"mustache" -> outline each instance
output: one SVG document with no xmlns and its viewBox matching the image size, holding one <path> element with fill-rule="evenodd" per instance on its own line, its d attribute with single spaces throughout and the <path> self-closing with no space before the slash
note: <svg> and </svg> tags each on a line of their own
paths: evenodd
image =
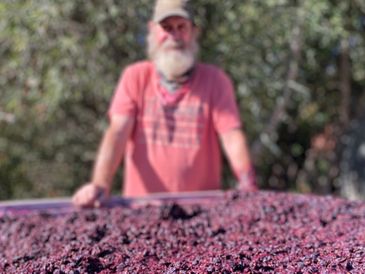
<svg viewBox="0 0 365 274">
<path fill-rule="evenodd" d="M 186 47 L 184 46 L 186 46 L 184 42 L 180 40 L 174 40 L 171 39 L 167 40 L 160 46 L 165 49 L 172 48 L 176 48 L 181 49 Z"/>
<path fill-rule="evenodd" d="M 196 38 L 191 41 L 187 43 L 180 39 L 177 39 L 177 40 L 169 38 L 164 41 L 160 44 L 157 40 L 156 36 L 153 32 L 149 32 L 147 36 L 147 42 L 146 53 L 148 57 L 150 60 L 154 60 L 160 55 L 167 54 L 170 49 L 173 53 L 173 51 L 177 51 L 184 54 L 191 53 L 192 53 L 195 57 L 199 49 L 198 44 Z"/>
</svg>

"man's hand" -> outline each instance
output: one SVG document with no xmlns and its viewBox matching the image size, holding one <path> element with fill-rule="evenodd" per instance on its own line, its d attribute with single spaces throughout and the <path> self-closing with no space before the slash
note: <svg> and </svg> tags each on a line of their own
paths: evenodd
<svg viewBox="0 0 365 274">
<path fill-rule="evenodd" d="M 104 188 L 94 185 L 96 184 L 89 183 L 84 185 L 79 189 L 77 190 L 72 199 L 73 204 L 79 207 L 87 208 L 88 207 L 100 207 L 102 204 L 108 197 L 109 196 Z"/>
<path fill-rule="evenodd" d="M 237 187 L 238 190 L 250 192 L 257 191 L 258 189 L 256 182 L 256 178 L 255 173 L 252 168 L 247 172 L 245 172 L 241 174 L 240 173 L 239 180 Z"/>
</svg>

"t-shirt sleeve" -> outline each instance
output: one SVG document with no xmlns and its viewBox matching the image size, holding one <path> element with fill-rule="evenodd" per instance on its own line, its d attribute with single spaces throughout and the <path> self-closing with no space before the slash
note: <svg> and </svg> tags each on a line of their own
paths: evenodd
<svg viewBox="0 0 365 274">
<path fill-rule="evenodd" d="M 130 68 L 126 68 L 120 77 L 117 85 L 114 91 L 114 95 L 113 96 L 109 108 L 108 113 L 109 119 L 113 115 L 118 115 L 135 116 L 137 107 L 136 94 L 136 82 L 133 78 L 133 72 Z"/>
<path fill-rule="evenodd" d="M 213 119 L 213 123 L 216 131 L 220 134 L 224 133 L 228 131 L 236 128 L 240 128 L 242 125 L 238 108 L 235 98 L 233 86 L 231 81 L 227 75 L 220 70 L 217 79 L 220 82 L 216 84 L 220 87 L 216 91 L 214 98 Z"/>
</svg>

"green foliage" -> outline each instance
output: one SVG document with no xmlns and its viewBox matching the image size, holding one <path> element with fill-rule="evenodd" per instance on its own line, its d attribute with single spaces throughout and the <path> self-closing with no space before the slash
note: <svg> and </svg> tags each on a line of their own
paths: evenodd
<svg viewBox="0 0 365 274">
<path fill-rule="evenodd" d="M 0 3 L 0 82 L 1 88 L 0 115 L 0 199 L 69 195 L 83 182 L 87 181 L 100 137 L 107 124 L 106 112 L 112 93 L 123 67 L 129 63 L 144 58 L 146 25 L 151 13 L 151 0 L 61 1 L 46 1 L 5 0 Z M 250 144 L 258 142 L 265 148 L 259 155 L 254 155 L 261 186 L 266 188 L 316 191 L 316 177 L 306 176 L 307 182 L 299 182 L 299 174 L 307 172 L 305 164 L 311 145 L 311 138 L 323 130 L 326 124 L 338 124 L 341 104 L 339 58 L 341 52 L 340 43 L 344 40 L 350 43 L 352 102 L 350 116 L 356 117 L 361 109 L 365 79 L 365 43 L 364 39 L 365 17 L 365 7 L 362 1 L 344 1 L 339 4 L 329 0 L 310 0 L 304 1 L 282 0 L 259 1 L 255 0 L 241 1 L 195 0 L 197 24 L 201 29 L 201 59 L 221 66 L 231 75 L 236 87 L 238 100 Z M 288 87 L 290 95 L 279 123 L 269 135 L 264 133 L 276 108 L 284 99 L 284 90 Z M 292 79 L 287 79 L 291 63 L 295 60 L 292 47 L 295 27 L 300 29 L 300 46 L 297 75 Z M 312 173 L 322 177 L 328 170 L 329 159 L 318 159 L 318 170 Z M 232 182 L 232 175 L 225 170 L 225 184 Z"/>
</svg>

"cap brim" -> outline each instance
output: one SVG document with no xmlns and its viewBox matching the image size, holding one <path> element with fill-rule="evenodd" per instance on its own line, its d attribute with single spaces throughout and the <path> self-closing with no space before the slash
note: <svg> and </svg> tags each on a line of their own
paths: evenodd
<svg viewBox="0 0 365 274">
<path fill-rule="evenodd" d="M 154 18 L 153 21 L 157 22 L 158 23 L 169 17 L 176 16 L 182 17 L 187 19 L 190 20 L 191 20 L 190 16 L 186 11 L 180 10 L 170 10 L 170 11 L 159 15 L 159 16 Z"/>
</svg>

